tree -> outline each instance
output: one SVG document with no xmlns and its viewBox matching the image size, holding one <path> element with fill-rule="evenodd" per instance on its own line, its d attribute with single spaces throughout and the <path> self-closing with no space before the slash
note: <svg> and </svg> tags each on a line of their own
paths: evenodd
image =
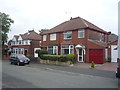
<svg viewBox="0 0 120 90">
<path fill-rule="evenodd" d="M 10 27 L 13 22 L 14 24 L 14 21 L 10 18 L 8 14 L 2 13 L 0 11 L 0 26 L 2 30 L 0 30 L 0 34 L 2 35 L 2 45 L 6 44 L 4 43 L 7 42 L 8 36 L 9 35 L 7 35 L 10 30 Z"/>
<path fill-rule="evenodd" d="M 40 32 L 38 33 L 42 34 L 44 32 L 48 31 L 50 29 L 42 29 L 38 31 Z"/>
</svg>

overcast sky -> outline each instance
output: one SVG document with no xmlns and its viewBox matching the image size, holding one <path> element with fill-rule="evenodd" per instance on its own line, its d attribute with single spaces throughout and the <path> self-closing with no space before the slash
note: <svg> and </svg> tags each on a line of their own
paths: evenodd
<svg viewBox="0 0 120 90">
<path fill-rule="evenodd" d="M 11 27 L 11 31 L 9 34 L 9 39 L 12 39 L 13 35 L 23 34 L 24 33 L 28 31 L 33 29 L 37 32 L 42 29 L 50 29 L 61 23 L 70 19 L 70 17 L 78 17 L 78 16 L 87 20 L 101 28 L 107 31 L 111 31 L 113 33 L 118 34 L 118 1 L 120 0 L 0 0 L 0 11 L 10 15 L 10 17 L 14 20 L 14 24 Z"/>
</svg>

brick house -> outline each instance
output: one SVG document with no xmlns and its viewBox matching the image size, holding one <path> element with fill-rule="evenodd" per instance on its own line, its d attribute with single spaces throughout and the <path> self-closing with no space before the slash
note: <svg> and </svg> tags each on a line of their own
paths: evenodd
<svg viewBox="0 0 120 90">
<path fill-rule="evenodd" d="M 47 49 L 49 54 L 55 54 L 62 55 L 71 54 L 75 54 L 76 56 L 76 60 L 79 62 L 90 62 L 94 61 L 96 63 L 100 64 L 104 63 L 105 55 L 105 50 L 107 46 L 108 38 L 108 32 L 105 31 L 91 23 L 86 20 L 79 17 L 75 17 L 77 18 L 72 18 L 68 21 L 66 21 L 58 25 L 46 32 L 42 33 L 42 41 L 41 48 L 43 49 Z"/>
<path fill-rule="evenodd" d="M 18 35 L 14 35 L 13 39 L 11 40 L 10 41 L 9 45 L 11 49 L 12 53 L 19 54 L 29 55 L 34 56 L 36 57 L 35 50 L 40 49 L 41 43 L 41 35 L 37 33 L 33 30 L 29 31 L 27 33 Z"/>
</svg>

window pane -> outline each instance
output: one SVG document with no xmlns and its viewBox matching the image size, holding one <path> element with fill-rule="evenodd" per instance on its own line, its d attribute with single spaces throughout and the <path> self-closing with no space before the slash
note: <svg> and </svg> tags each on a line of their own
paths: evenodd
<svg viewBox="0 0 120 90">
<path fill-rule="evenodd" d="M 69 54 L 69 49 L 62 49 L 62 55 L 64 55 Z"/>
<path fill-rule="evenodd" d="M 46 41 L 46 35 L 43 35 L 43 41 Z"/>
<path fill-rule="evenodd" d="M 70 49 L 70 54 L 74 54 L 74 49 Z"/>
<path fill-rule="evenodd" d="M 72 37 L 72 32 L 65 32 L 64 35 L 64 39 L 71 39 Z"/>
<path fill-rule="evenodd" d="M 62 45 L 62 48 L 67 49 L 69 49 L 69 45 Z"/>
<path fill-rule="evenodd" d="M 56 40 L 56 33 L 54 34 L 50 34 L 50 40 Z"/>
<path fill-rule="evenodd" d="M 79 32 L 78 30 L 78 38 L 84 38 L 84 30 L 80 30 Z"/>
</svg>

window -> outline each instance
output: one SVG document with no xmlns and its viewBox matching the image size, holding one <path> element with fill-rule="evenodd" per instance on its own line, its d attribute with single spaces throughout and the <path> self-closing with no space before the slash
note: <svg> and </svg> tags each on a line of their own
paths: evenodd
<svg viewBox="0 0 120 90">
<path fill-rule="evenodd" d="M 74 46 L 72 45 L 62 45 L 61 48 L 61 55 L 72 54 L 74 54 Z"/>
<path fill-rule="evenodd" d="M 52 34 L 50 34 L 50 40 L 53 41 L 51 40 L 56 40 L 56 33 Z"/>
<path fill-rule="evenodd" d="M 84 30 L 79 30 L 78 33 L 78 38 L 84 38 Z"/>
<path fill-rule="evenodd" d="M 48 46 L 48 54 L 51 54 L 58 55 L 58 46 Z"/>
<path fill-rule="evenodd" d="M 22 43 L 21 39 L 19 42 L 18 40 L 20 46 Z"/>
<path fill-rule="evenodd" d="M 63 33 L 64 35 L 64 39 L 72 39 L 72 32 L 67 32 Z"/>
<path fill-rule="evenodd" d="M 24 41 L 22 41 L 22 45 L 24 45 Z"/>
<path fill-rule="evenodd" d="M 46 35 L 43 35 L 43 41 L 46 41 Z"/>
<path fill-rule="evenodd" d="M 26 39 L 25 44 L 26 45 L 28 45 L 28 41 Z"/>
</svg>

